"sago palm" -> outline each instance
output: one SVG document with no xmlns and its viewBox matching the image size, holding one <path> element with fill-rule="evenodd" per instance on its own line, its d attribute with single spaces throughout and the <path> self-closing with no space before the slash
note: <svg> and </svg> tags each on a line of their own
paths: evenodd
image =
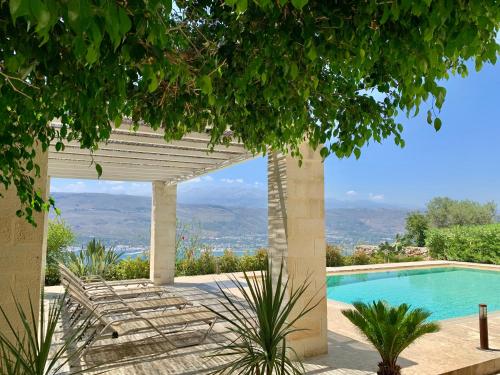
<svg viewBox="0 0 500 375">
<path fill-rule="evenodd" d="M 425 322 L 432 313 L 420 308 L 411 309 L 409 305 L 403 304 L 393 307 L 389 306 L 385 301 L 375 301 L 371 304 L 367 304 L 360 302 L 353 303 L 355 310 L 345 310 L 341 312 L 367 337 L 367 339 L 372 343 L 379 353 L 382 359 L 378 365 L 379 369 L 377 374 L 382 375 L 400 375 L 400 367 L 397 363 L 397 360 L 402 351 L 415 341 L 418 338 L 428 333 L 438 332 L 439 327 L 436 323 L 430 322 Z"/>
<path fill-rule="evenodd" d="M 206 306 L 228 324 L 228 328 L 237 338 L 233 341 L 225 344 L 212 356 L 236 356 L 234 360 L 230 361 L 213 373 L 223 374 L 276 375 L 300 374 L 304 372 L 303 365 L 298 361 L 293 361 L 291 357 L 298 357 L 293 349 L 287 345 L 287 339 L 289 335 L 300 330 L 294 326 L 296 322 L 316 307 L 321 300 L 315 296 L 302 302 L 299 307 L 298 302 L 303 296 L 310 284 L 307 278 L 303 283 L 296 287 L 284 277 L 282 264 L 277 278 L 273 276 L 269 263 L 266 269 L 258 275 L 253 272 L 251 277 L 244 271 L 244 284 L 234 276 L 230 279 L 244 299 L 240 304 L 231 293 L 218 283 L 219 288 L 225 299 L 221 303 L 223 313 Z"/>
</svg>

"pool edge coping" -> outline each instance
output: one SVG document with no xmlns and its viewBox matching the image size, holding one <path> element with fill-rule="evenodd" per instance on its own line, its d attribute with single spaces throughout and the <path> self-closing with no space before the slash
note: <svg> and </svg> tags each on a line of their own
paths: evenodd
<svg viewBox="0 0 500 375">
<path fill-rule="evenodd" d="M 399 263 L 388 263 L 363 265 L 332 267 L 326 267 L 326 272 L 327 276 L 340 275 L 345 274 L 366 273 L 397 270 L 410 269 L 432 268 L 443 267 L 454 267 L 475 269 L 490 270 L 500 272 L 500 265 L 451 261 L 435 260 L 430 261 L 403 262 Z"/>
</svg>

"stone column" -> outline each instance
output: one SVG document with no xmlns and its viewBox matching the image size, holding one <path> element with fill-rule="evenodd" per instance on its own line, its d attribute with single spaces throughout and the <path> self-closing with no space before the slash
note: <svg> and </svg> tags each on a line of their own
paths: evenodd
<svg viewBox="0 0 500 375">
<path fill-rule="evenodd" d="M 277 273 L 283 259 L 286 273 L 296 286 L 309 276 L 310 286 L 303 298 L 304 303 L 313 296 L 321 302 L 314 310 L 297 322 L 296 327 L 307 329 L 291 335 L 288 344 L 295 349 L 299 357 L 308 357 L 326 353 L 328 349 L 327 340 L 326 268 L 326 256 L 324 198 L 324 170 L 321 156 L 305 143 L 300 147 L 303 158 L 302 167 L 298 166 L 298 160 L 290 156 L 272 152 L 268 158 L 268 222 L 270 257 L 273 263 L 273 274 Z"/>
<path fill-rule="evenodd" d="M 168 185 L 162 181 L 152 181 L 152 205 L 151 228 L 150 268 L 150 279 L 157 285 L 170 284 L 174 282 L 175 267 L 176 225 L 176 207 L 177 185 Z"/>
<path fill-rule="evenodd" d="M 16 217 L 16 212 L 20 207 L 15 186 L 11 186 L 6 191 L 2 184 L 0 192 L 4 197 L 0 197 L 0 303 L 10 320 L 21 329 L 20 323 L 17 319 L 18 315 L 12 296 L 13 293 L 28 314 L 29 310 L 29 296 L 33 304 L 35 316 L 39 316 L 40 295 L 44 280 L 44 265 L 47 241 L 47 212 L 35 213 L 34 217 L 37 227 L 32 226 L 23 218 Z M 48 180 L 47 175 L 48 153 L 42 153 L 41 149 L 37 149 L 36 163 L 40 166 L 41 177 L 36 179 L 35 188 L 45 199 L 48 195 Z M 9 330 L 4 319 L 0 317 L 0 330 L 6 334 Z"/>
</svg>

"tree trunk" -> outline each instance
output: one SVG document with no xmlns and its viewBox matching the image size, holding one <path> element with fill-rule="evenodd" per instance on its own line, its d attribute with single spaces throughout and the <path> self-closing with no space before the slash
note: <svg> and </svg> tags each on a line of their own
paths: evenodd
<svg viewBox="0 0 500 375">
<path fill-rule="evenodd" d="M 379 375 L 400 375 L 401 373 L 401 367 L 394 362 L 395 363 L 384 362 L 380 362 L 378 365 L 379 369 L 377 373 Z"/>
</svg>

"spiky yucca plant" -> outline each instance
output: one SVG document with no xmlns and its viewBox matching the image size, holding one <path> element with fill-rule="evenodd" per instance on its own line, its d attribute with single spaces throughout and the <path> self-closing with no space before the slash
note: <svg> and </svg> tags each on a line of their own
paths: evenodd
<svg viewBox="0 0 500 375">
<path fill-rule="evenodd" d="M 212 356 L 238 356 L 235 360 L 230 361 L 214 372 L 216 374 L 284 375 L 289 374 L 302 374 L 304 370 L 302 363 L 291 359 L 297 357 L 295 351 L 287 345 L 287 339 L 289 335 L 302 329 L 295 328 L 294 324 L 317 306 L 322 300 L 315 295 L 304 302 L 301 308 L 296 308 L 298 302 L 303 296 L 310 284 L 309 278 L 296 287 L 288 279 L 284 280 L 282 263 L 277 279 L 271 271 L 271 266 L 268 262 L 266 270 L 260 272 L 260 278 L 254 271 L 251 276 L 244 271 L 244 283 L 233 276 L 230 277 L 231 282 L 238 290 L 245 300 L 240 303 L 222 284 L 216 283 L 225 299 L 221 302 L 222 312 L 207 306 L 211 311 L 228 324 L 229 330 L 236 335 L 236 339 L 228 344 L 224 343 Z"/>
<path fill-rule="evenodd" d="M 59 297 L 49 302 L 49 308 L 47 315 L 42 291 L 40 303 L 40 316 L 36 314 L 30 296 L 28 311 L 22 306 L 15 296 L 13 296 L 19 319 L 21 323 L 21 329 L 17 329 L 13 321 L 6 313 L 4 309 L 0 304 L 0 312 L 8 328 L 7 332 L 0 332 L 0 375 L 55 375 L 67 364 L 77 358 L 83 349 L 83 345 L 78 348 L 74 345 L 83 334 L 90 324 L 89 318 L 85 319 L 79 324 L 73 327 L 71 333 L 67 334 L 58 346 L 51 351 L 51 347 L 54 341 L 56 331 L 62 311 L 65 297 Z"/>
<path fill-rule="evenodd" d="M 382 375 L 399 375 L 401 369 L 397 362 L 397 360 L 402 351 L 415 341 L 418 338 L 428 333 L 438 332 L 439 325 L 432 322 L 425 322 L 432 313 L 420 308 L 411 309 L 409 305 L 403 304 L 394 307 L 390 306 L 384 301 L 375 301 L 371 304 L 367 304 L 360 302 L 353 303 L 355 309 L 341 311 L 367 338 L 372 343 L 379 353 L 382 359 L 378 365 L 379 369 L 377 374 Z"/>
<path fill-rule="evenodd" d="M 70 270 L 80 277 L 95 275 L 98 275 L 104 277 L 110 268 L 117 265 L 123 253 L 118 253 L 112 248 L 106 248 L 100 241 L 93 239 L 87 243 L 86 247 L 81 249 L 78 253 L 71 252 L 68 256 L 68 266 Z"/>
</svg>

